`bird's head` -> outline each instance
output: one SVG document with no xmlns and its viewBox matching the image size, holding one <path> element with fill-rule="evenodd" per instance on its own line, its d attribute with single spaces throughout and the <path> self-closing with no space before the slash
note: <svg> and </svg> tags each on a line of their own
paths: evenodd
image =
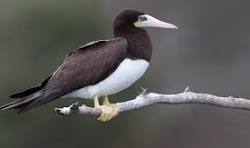
<svg viewBox="0 0 250 148">
<path fill-rule="evenodd" d="M 122 28 L 124 29 L 129 27 L 136 28 L 152 27 L 157 28 L 175 29 L 179 28 L 173 24 L 172 24 L 165 22 L 162 21 L 155 18 L 154 17 L 144 13 L 140 12 L 136 10 L 128 9 L 127 9 L 123 11 L 115 18 L 114 25 L 114 27 L 115 29 Z"/>
</svg>

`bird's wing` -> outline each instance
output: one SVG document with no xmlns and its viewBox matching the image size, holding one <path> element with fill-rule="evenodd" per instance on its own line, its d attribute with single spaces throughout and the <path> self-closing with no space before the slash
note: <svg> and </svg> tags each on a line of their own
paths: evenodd
<svg viewBox="0 0 250 148">
<path fill-rule="evenodd" d="M 50 79 L 52 75 L 49 76 L 39 85 L 32 87 L 21 92 L 19 92 L 15 94 L 10 95 L 9 97 L 14 99 L 17 98 L 21 98 L 26 97 L 35 93 L 36 92 L 37 92 L 41 90 L 45 87 L 47 83 Z M 104 42 L 108 42 L 111 40 L 97 40 L 99 41 L 95 41 L 88 43 L 73 50 L 68 54 L 67 55 L 65 59 L 66 60 L 74 54 L 79 52 L 80 51 L 88 48 L 92 46 L 97 46 L 94 44 L 99 44 L 103 42 L 104 44 Z"/>
<path fill-rule="evenodd" d="M 92 42 L 76 49 L 67 55 L 61 66 L 52 74 L 52 76 L 45 80 L 41 86 L 44 87 L 36 92 L 36 88 L 34 89 L 29 89 L 28 92 L 18 93 L 20 94 L 16 96 L 24 96 L 24 97 L 5 105 L 0 107 L 2 110 L 14 108 L 20 112 L 23 112 L 51 101 L 56 99 L 69 93 L 75 90 L 82 88 L 86 86 L 95 84 L 109 76 L 119 65 L 123 59 L 125 59 L 127 52 L 127 48 L 128 44 L 125 38 L 120 37 L 115 39 L 107 40 L 103 40 L 95 42 Z"/>
<path fill-rule="evenodd" d="M 88 85 L 93 85 L 109 76 L 118 66 L 122 60 L 126 57 L 127 53 L 127 39 L 119 37 L 121 38 L 117 38 L 110 40 L 103 40 L 87 44 L 77 49 L 72 51 L 65 59 L 62 65 L 55 71 L 45 87 L 45 91 L 49 94 L 53 92 L 61 93 L 64 95 L 75 90 L 82 88 Z"/>
</svg>

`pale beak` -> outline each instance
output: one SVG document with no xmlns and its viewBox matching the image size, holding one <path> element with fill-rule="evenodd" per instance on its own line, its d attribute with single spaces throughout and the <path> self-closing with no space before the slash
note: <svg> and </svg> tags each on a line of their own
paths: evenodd
<svg viewBox="0 0 250 148">
<path fill-rule="evenodd" d="M 153 17 L 149 15 L 142 15 L 148 19 L 145 21 L 138 21 L 133 24 L 137 27 L 147 27 L 162 28 L 177 29 L 179 28 L 176 25 L 164 22 Z"/>
</svg>

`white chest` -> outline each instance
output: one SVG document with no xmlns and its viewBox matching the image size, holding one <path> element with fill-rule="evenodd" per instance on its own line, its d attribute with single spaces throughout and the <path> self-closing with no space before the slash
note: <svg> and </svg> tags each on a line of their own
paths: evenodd
<svg viewBox="0 0 250 148">
<path fill-rule="evenodd" d="M 150 63 L 145 60 L 137 60 L 125 59 L 111 75 L 102 81 L 94 85 L 90 85 L 66 95 L 65 97 L 75 97 L 79 98 L 92 99 L 95 95 L 100 96 L 109 95 L 114 94 L 123 90 L 129 87 L 130 86 L 141 77 L 143 76 L 149 65 L 149 64 Z"/>
</svg>

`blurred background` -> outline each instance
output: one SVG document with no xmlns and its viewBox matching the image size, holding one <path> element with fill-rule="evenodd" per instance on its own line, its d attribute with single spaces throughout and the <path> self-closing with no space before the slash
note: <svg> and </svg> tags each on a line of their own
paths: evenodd
<svg viewBox="0 0 250 148">
<path fill-rule="evenodd" d="M 141 86 L 147 88 L 151 91 L 162 93 L 180 93 L 186 86 L 190 86 L 193 91 L 210 93 L 222 96 L 231 96 L 250 98 L 250 83 L 249 79 L 250 71 L 249 65 L 250 61 L 250 29 L 249 8 L 250 2 L 246 0 L 167 0 L 101 0 L 73 0 L 69 1 L 57 0 L 0 0 L 0 104 L 10 101 L 8 95 L 23 90 L 39 83 L 60 65 L 66 54 L 75 48 L 90 41 L 111 38 L 112 34 L 112 21 L 119 12 L 125 8 L 134 8 L 152 15 L 160 19 L 177 25 L 181 29 L 177 30 L 148 29 L 154 45 L 154 51 L 151 65 L 144 77 L 129 89 L 111 97 L 114 102 L 135 98 Z M 75 147 L 132 148 L 140 147 L 147 148 L 160 147 L 178 148 L 182 147 L 189 148 L 233 148 L 238 147 L 249 148 L 250 142 L 250 111 L 244 111 L 228 109 L 205 105 L 158 105 L 120 114 L 118 117 L 107 123 L 96 122 L 96 117 L 90 116 L 81 116 L 61 117 L 53 112 L 53 107 L 60 107 L 69 105 L 78 100 L 74 99 L 59 100 L 21 115 L 17 115 L 13 112 L 0 112 L 0 148 L 42 148 L 46 147 L 63 148 Z M 80 100 L 81 103 L 92 105 L 92 101 Z"/>
</svg>

